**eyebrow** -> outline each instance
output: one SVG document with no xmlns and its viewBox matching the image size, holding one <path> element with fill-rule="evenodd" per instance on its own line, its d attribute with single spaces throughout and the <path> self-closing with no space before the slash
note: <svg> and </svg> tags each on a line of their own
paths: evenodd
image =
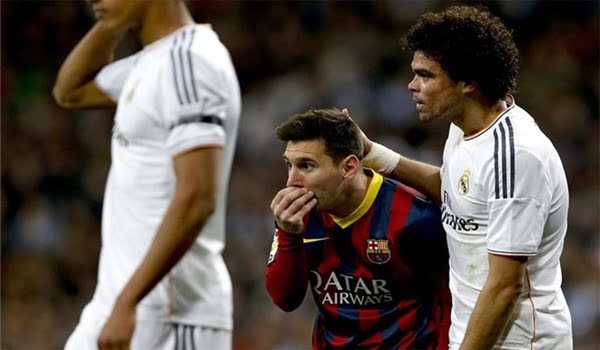
<svg viewBox="0 0 600 350">
<path fill-rule="evenodd" d="M 315 159 L 308 157 L 300 157 L 302 158 L 294 159 L 294 162 L 300 163 L 301 162 L 315 162 Z M 292 162 L 291 160 L 284 155 L 283 158 L 284 160 L 288 162 Z"/>
<path fill-rule="evenodd" d="M 414 73 L 420 75 L 432 75 L 434 74 L 430 71 L 426 69 L 422 68 L 416 68 L 418 69 L 413 69 Z"/>
</svg>

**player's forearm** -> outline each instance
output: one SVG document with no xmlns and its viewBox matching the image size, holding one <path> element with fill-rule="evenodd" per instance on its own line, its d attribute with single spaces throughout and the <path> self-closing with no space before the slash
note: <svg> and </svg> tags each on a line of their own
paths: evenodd
<svg viewBox="0 0 600 350">
<path fill-rule="evenodd" d="M 400 155 L 396 152 L 382 145 L 363 137 L 363 140 L 366 154 L 363 161 L 366 166 L 387 176 L 395 179 L 417 190 L 438 204 L 441 204 L 441 187 L 440 168 L 436 166 L 407 158 Z"/>
<path fill-rule="evenodd" d="M 150 292 L 179 261 L 193 244 L 206 220 L 214 209 L 214 200 L 206 196 L 196 195 L 188 193 L 178 193 L 174 197 L 159 229 L 144 259 L 127 284 L 119 297 L 118 302 L 130 304 L 136 304 Z"/>
<path fill-rule="evenodd" d="M 58 104 L 65 107 L 70 107 L 78 97 L 78 90 L 87 83 L 93 80 L 98 71 L 113 60 L 114 52 L 120 40 L 124 36 L 124 31 L 107 27 L 102 21 L 98 21 L 87 33 L 70 53 L 60 68 L 53 90 L 53 95 Z"/>
<path fill-rule="evenodd" d="M 496 342 L 499 336 L 505 327 L 510 316 L 517 299 L 520 292 L 520 286 L 514 285 L 499 286 L 492 283 L 486 283 L 478 298 L 475 308 L 470 318 L 462 345 L 460 350 L 491 349 Z"/>
<path fill-rule="evenodd" d="M 278 247 L 272 262 L 268 264 L 265 278 L 267 290 L 273 301 L 278 307 L 287 312 L 292 311 L 299 307 L 303 300 L 305 295 L 308 282 L 308 276 L 306 264 L 306 257 L 301 234 L 287 234 L 280 231 L 278 234 Z"/>
<path fill-rule="evenodd" d="M 392 172 L 388 176 L 397 180 L 417 190 L 438 204 L 441 204 L 441 187 L 440 168 L 433 165 L 417 161 L 401 156 L 398 163 Z"/>
</svg>

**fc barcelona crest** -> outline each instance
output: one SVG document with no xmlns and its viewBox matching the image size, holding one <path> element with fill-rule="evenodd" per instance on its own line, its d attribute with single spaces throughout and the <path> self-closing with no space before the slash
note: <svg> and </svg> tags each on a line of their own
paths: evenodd
<svg viewBox="0 0 600 350">
<path fill-rule="evenodd" d="M 389 248 L 389 240 L 369 239 L 368 238 L 367 243 L 366 255 L 369 261 L 376 264 L 382 264 L 386 263 L 390 260 L 391 256 L 391 252 Z"/>
</svg>

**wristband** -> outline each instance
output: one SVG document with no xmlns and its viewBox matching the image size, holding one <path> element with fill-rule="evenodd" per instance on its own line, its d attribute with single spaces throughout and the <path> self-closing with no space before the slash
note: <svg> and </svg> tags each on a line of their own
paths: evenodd
<svg viewBox="0 0 600 350">
<path fill-rule="evenodd" d="M 399 161 L 401 156 L 397 153 L 390 149 L 380 144 L 373 142 L 369 153 L 365 156 L 363 160 L 363 164 L 367 167 L 371 168 L 377 172 L 386 175 L 390 174 L 394 170 L 397 165 Z"/>
</svg>

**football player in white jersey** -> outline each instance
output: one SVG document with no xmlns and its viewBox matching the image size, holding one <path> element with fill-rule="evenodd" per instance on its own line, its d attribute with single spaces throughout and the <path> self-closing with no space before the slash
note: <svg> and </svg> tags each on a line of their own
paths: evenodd
<svg viewBox="0 0 600 350">
<path fill-rule="evenodd" d="M 367 154 L 365 164 L 420 190 L 430 197 L 438 200 L 442 208 L 442 220 L 446 231 L 450 256 L 450 284 L 453 305 L 449 338 L 451 349 L 572 349 L 571 316 L 560 286 L 562 280 L 560 260 L 566 232 L 569 200 L 566 176 L 557 151 L 529 114 L 517 105 L 510 93 L 514 89 L 518 68 L 518 51 L 510 32 L 498 18 L 483 10 L 463 6 L 453 7 L 443 12 L 423 14 L 402 39 L 402 47 L 414 53 L 411 67 L 415 75 L 408 87 L 412 93 L 421 122 L 445 118 L 451 122 L 441 168 L 405 158 L 363 136 Z"/>
<path fill-rule="evenodd" d="M 105 191 L 102 222 L 102 247 L 96 292 L 82 313 L 80 322 L 67 342 L 65 349 L 230 349 L 232 341 L 232 286 L 222 255 L 224 244 L 226 192 L 234 150 L 240 113 L 240 94 L 238 81 L 229 53 L 210 26 L 195 24 L 183 0 L 149 0 L 143 1 L 91 0 L 98 21 L 71 52 L 60 69 L 53 93 L 57 102 L 67 108 L 116 107 L 111 149 L 112 160 Z M 145 47 L 128 58 L 112 62 L 115 48 L 126 31 L 132 31 Z"/>
</svg>

